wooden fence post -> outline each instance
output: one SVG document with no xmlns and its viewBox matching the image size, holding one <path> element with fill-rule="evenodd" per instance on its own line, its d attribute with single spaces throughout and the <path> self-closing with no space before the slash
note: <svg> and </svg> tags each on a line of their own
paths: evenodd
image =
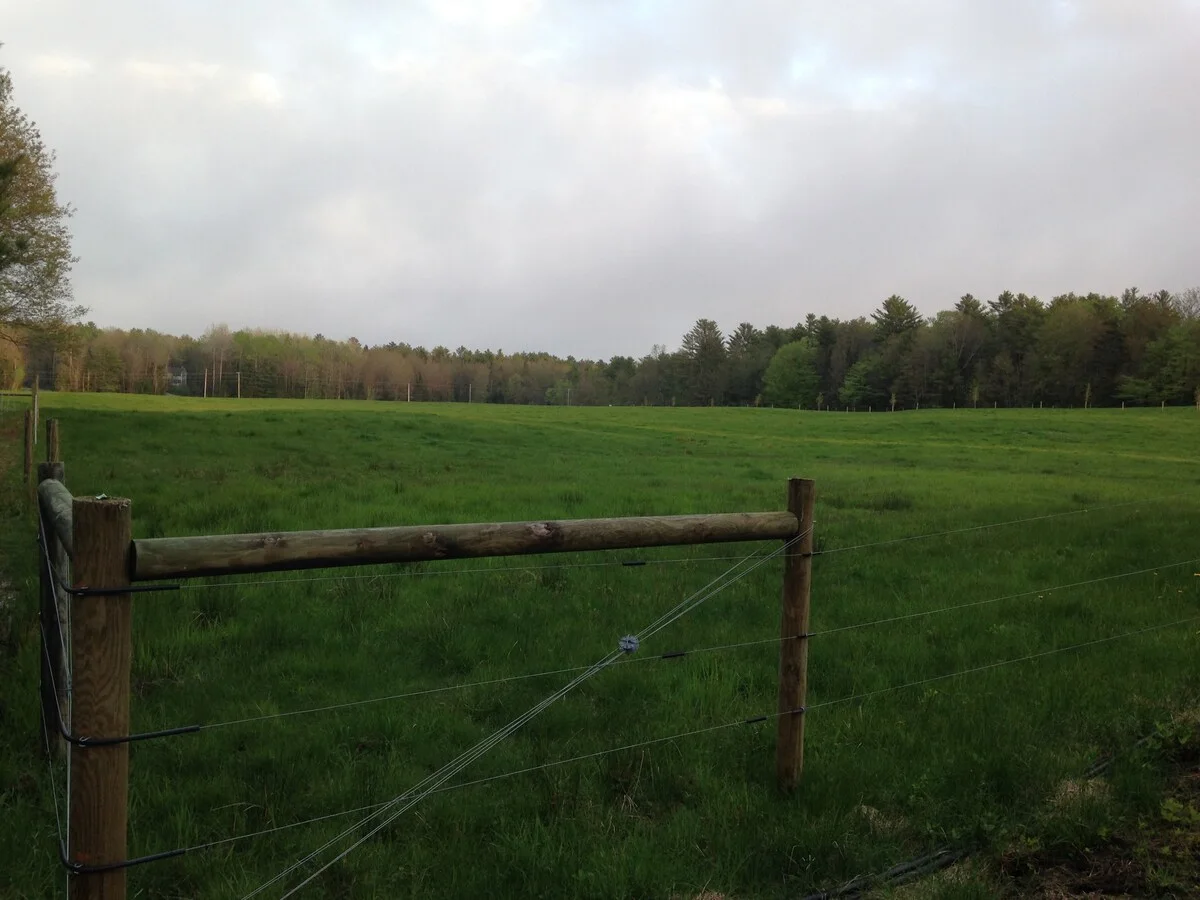
<svg viewBox="0 0 1200 900">
<path fill-rule="evenodd" d="M 43 504 L 39 509 L 41 520 L 40 534 L 45 540 L 38 566 L 40 577 L 40 622 L 44 644 L 41 655 L 41 694 L 45 745 L 52 757 L 62 758 L 68 748 L 58 729 L 60 715 L 64 722 L 70 722 L 68 710 L 69 697 L 68 686 L 69 670 L 66 663 L 64 642 L 69 628 L 66 596 L 59 586 L 68 583 L 68 563 L 47 509 Z M 37 464 L 38 485 L 47 480 L 64 482 L 64 464 L 52 461 Z"/>
<path fill-rule="evenodd" d="M 60 449 L 60 442 L 58 423 L 58 419 L 48 419 L 46 422 L 47 440 L 47 462 L 57 462 L 61 460 Z"/>
<path fill-rule="evenodd" d="M 37 441 L 37 435 L 39 423 L 39 386 L 40 376 L 35 375 L 32 391 L 33 434 L 33 442 L 36 447 Z"/>
<path fill-rule="evenodd" d="M 100 737 L 124 736 L 129 733 L 131 641 L 131 596 L 127 593 L 78 596 L 73 604 L 72 666 L 73 670 L 72 729 L 75 736 Z M 71 746 L 70 847 L 73 862 L 93 866 L 127 859 L 128 743 L 87 747 Z M 131 544 L 131 503 L 125 499 L 76 498 L 73 503 L 73 586 L 108 590 L 128 587 Z M 70 900 L 125 900 L 125 869 L 94 874 L 76 874 L 70 882 Z"/>
<path fill-rule="evenodd" d="M 34 440 L 33 409 L 26 409 L 24 416 L 24 457 L 23 470 L 24 480 L 27 485 L 32 485 L 33 472 Z"/>
<path fill-rule="evenodd" d="M 798 519 L 801 536 L 785 552 L 782 600 L 777 745 L 777 782 L 782 790 L 789 791 L 795 788 L 803 767 L 805 712 L 792 712 L 806 705 L 808 638 L 813 533 L 814 481 L 806 479 L 791 478 L 788 483 L 788 508 Z"/>
</svg>

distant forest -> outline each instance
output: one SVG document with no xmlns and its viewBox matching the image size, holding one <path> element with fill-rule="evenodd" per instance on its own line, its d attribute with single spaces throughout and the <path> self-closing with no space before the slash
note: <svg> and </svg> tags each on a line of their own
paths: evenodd
<svg viewBox="0 0 1200 900">
<path fill-rule="evenodd" d="M 739 324 L 728 336 L 710 319 L 699 319 L 674 351 L 657 345 L 646 356 L 588 360 L 542 353 L 420 347 L 394 342 L 372 344 L 274 332 L 213 327 L 200 338 L 176 337 L 149 330 L 101 329 L 90 323 L 0 349 L 0 377 L 12 388 L 33 383 L 59 390 L 258 397 L 597 405 L 764 405 L 867 410 L 962 406 L 1086 406 L 1200 403 L 1200 288 L 1146 295 L 1131 287 L 1119 296 L 1066 294 L 1044 303 L 1035 297 L 1007 292 L 986 303 L 966 294 L 953 308 L 928 319 L 899 295 L 887 298 L 871 316 L 847 320 L 811 315 L 793 326 Z"/>
</svg>

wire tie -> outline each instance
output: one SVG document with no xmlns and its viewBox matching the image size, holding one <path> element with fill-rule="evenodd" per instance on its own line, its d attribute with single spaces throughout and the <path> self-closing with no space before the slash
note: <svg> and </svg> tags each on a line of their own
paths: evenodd
<svg viewBox="0 0 1200 900">
<path fill-rule="evenodd" d="M 181 589 L 181 584 L 135 584 L 114 588 L 94 588 L 86 586 L 70 587 L 59 582 L 60 589 L 77 598 L 118 596 L 133 593 L 144 593 L 176 591 Z"/>
<path fill-rule="evenodd" d="M 189 848 L 183 848 L 107 863 L 92 865 L 68 859 L 65 846 L 59 841 L 59 860 L 62 867 L 66 869 L 71 876 L 101 874 L 125 869 L 146 863 L 159 861 L 185 855 L 189 852 Z"/>
<path fill-rule="evenodd" d="M 620 638 L 618 646 L 619 651 L 623 653 L 633 653 L 637 651 L 640 645 L 639 638 L 634 635 L 627 635 Z"/>
</svg>

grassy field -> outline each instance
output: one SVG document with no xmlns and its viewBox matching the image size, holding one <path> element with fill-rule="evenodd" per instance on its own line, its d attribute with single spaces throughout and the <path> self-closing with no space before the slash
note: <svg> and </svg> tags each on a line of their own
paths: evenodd
<svg viewBox="0 0 1200 900">
<path fill-rule="evenodd" d="M 809 703 L 819 704 L 1200 615 L 1200 419 L 1195 410 L 986 410 L 857 415 L 745 409 L 537 408 L 452 405 L 228 401 L 43 394 L 43 414 L 60 418 L 69 487 L 133 498 L 135 537 L 374 525 L 783 509 L 787 476 L 814 477 L 819 551 L 1074 511 L 1008 526 L 819 555 L 814 561 L 813 631 L 1020 594 L 997 602 L 812 638 Z M 774 723 L 721 729 L 435 795 L 320 877 L 302 897 L 692 897 L 708 890 L 738 898 L 794 898 L 945 845 L 982 847 L 984 857 L 1015 847 L 1089 847 L 1119 818 L 1156 815 L 1164 772 L 1147 753 L 1121 754 L 1101 790 L 1067 790 L 1099 755 L 1124 749 L 1200 702 L 1200 620 L 810 711 L 803 787 L 790 797 L 774 790 Z M 724 546 L 483 561 L 205 581 L 135 600 L 133 717 L 136 730 L 229 720 L 591 663 L 759 546 Z M 223 727 L 131 748 L 131 851 L 140 854 L 193 845 L 378 802 L 397 795 L 567 681 L 563 674 Z M 462 774 L 462 782 L 774 712 L 779 648 L 770 644 L 615 666 L 591 680 Z M 4 498 L 3 554 L 19 611 L 0 658 L 0 897 L 61 896 L 49 776 L 31 741 L 38 731 L 33 529 L 11 471 Z M 240 897 L 355 820 L 343 816 L 131 870 L 131 897 Z M 777 637 L 781 565 L 776 558 L 646 643 L 643 655 Z M 992 896 L 997 889 L 984 878 L 948 883 L 943 896 Z M 4 439 L 10 464 L 20 456 L 11 418 Z M 1139 575 L 1052 589 L 1135 571 Z"/>
</svg>

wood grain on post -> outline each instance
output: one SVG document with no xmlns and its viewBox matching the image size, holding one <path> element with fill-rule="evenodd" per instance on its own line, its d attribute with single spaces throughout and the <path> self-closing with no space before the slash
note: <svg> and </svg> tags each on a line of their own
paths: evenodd
<svg viewBox="0 0 1200 900">
<path fill-rule="evenodd" d="M 129 733 L 131 638 L 131 599 L 128 593 L 111 595 L 78 597 L 74 602 L 72 627 L 73 677 L 72 731 L 76 736 L 99 737 L 123 736 Z M 92 866 L 123 861 L 127 856 L 128 744 L 85 747 L 71 746 L 71 779 L 69 846 L 73 862 Z M 129 500 L 78 498 L 73 503 L 74 552 L 72 581 L 77 588 L 109 589 L 127 587 L 131 533 L 131 506 Z M 125 870 L 75 875 L 70 882 L 70 900 L 123 900 L 125 893 Z"/>
<path fill-rule="evenodd" d="M 299 532 L 145 539 L 134 542 L 133 579 L 137 581 L 314 568 L 563 552 L 571 552 L 792 538 L 797 532 L 797 517 L 788 511 L 675 516 L 503 523 L 389 527 Z"/>
<path fill-rule="evenodd" d="M 46 528 L 54 532 L 60 546 L 68 557 L 73 556 L 73 497 L 61 480 L 44 480 L 38 484 L 38 496 Z"/>
<path fill-rule="evenodd" d="M 59 424 L 58 419 L 51 418 L 46 421 L 47 443 L 47 462 L 56 462 L 61 460 L 60 449 Z"/>
<path fill-rule="evenodd" d="M 65 554 L 59 543 L 57 533 L 49 522 L 45 506 L 40 504 L 41 528 L 38 537 L 44 536 L 45 542 L 38 564 L 40 591 L 39 619 L 43 644 L 41 655 L 41 698 L 45 739 L 43 746 L 53 758 L 63 758 L 68 747 L 59 730 L 59 719 L 69 722 L 67 681 L 69 672 L 65 655 L 66 637 L 69 624 L 66 607 L 66 595 L 58 586 L 69 583 L 68 566 Z M 58 484 L 64 481 L 64 468 L 61 462 L 38 463 L 38 484 L 48 481 Z"/>
<path fill-rule="evenodd" d="M 803 768 L 805 712 L 792 712 L 806 706 L 808 633 L 813 539 L 814 484 L 812 480 L 793 478 L 788 481 L 788 508 L 797 518 L 801 536 L 785 553 L 782 601 L 777 743 L 777 780 L 780 788 L 788 792 L 795 788 Z"/>
<path fill-rule="evenodd" d="M 32 484 L 33 476 L 32 470 L 34 454 L 34 446 L 33 439 L 34 435 L 33 416 L 33 409 L 27 409 L 24 414 L 24 452 L 23 475 L 26 484 Z"/>
</svg>

